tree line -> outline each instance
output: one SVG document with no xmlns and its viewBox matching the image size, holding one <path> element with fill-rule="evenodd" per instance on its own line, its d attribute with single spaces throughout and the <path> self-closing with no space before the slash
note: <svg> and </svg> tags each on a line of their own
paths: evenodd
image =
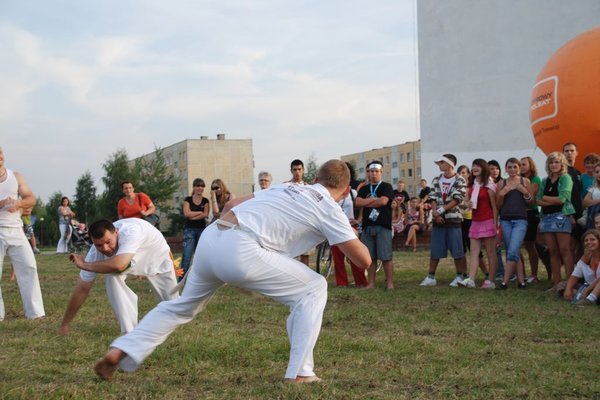
<svg viewBox="0 0 600 400">
<path fill-rule="evenodd" d="M 161 148 L 156 148 L 151 157 L 139 158 L 133 163 L 129 163 L 129 157 L 126 150 L 120 149 L 110 155 L 103 165 L 104 175 L 101 179 L 105 190 L 99 194 L 93 178 L 89 171 L 84 172 L 77 181 L 74 198 L 70 198 L 72 210 L 76 213 L 76 220 L 88 224 L 102 218 L 117 220 L 117 203 L 123 196 L 121 183 L 126 180 L 133 182 L 136 192 L 144 192 L 150 197 L 162 216 L 168 216 L 171 222 L 170 226 L 166 230 L 168 235 L 178 233 L 182 230 L 183 218 L 180 205 L 170 206 L 169 201 L 180 185 L 179 180 L 168 168 Z M 58 216 L 57 211 L 64 194 L 57 191 L 50 196 L 46 204 L 38 197 L 33 212 L 37 219 L 34 227 L 35 233 L 45 246 L 57 243 L 60 235 L 58 227 Z"/>
</svg>

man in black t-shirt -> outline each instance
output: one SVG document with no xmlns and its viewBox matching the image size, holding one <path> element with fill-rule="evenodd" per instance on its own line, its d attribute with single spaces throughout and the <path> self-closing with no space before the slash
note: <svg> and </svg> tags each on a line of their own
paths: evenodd
<svg viewBox="0 0 600 400">
<path fill-rule="evenodd" d="M 410 195 L 408 193 L 405 189 L 405 182 L 402 180 L 400 180 L 397 185 L 397 189 L 394 190 L 394 198 L 400 206 L 404 213 L 406 210 L 407 206 L 410 199 Z"/>
<path fill-rule="evenodd" d="M 386 289 L 393 289 L 392 232 L 392 218 L 391 203 L 394 198 L 393 187 L 388 183 L 382 181 L 382 170 L 383 166 L 380 161 L 372 161 L 367 166 L 368 183 L 359 190 L 355 203 L 357 207 L 362 207 L 362 231 L 360 239 L 368 247 L 373 262 L 368 269 L 368 283 L 367 288 L 375 288 L 376 269 L 377 259 L 382 261 L 386 279 Z"/>
</svg>

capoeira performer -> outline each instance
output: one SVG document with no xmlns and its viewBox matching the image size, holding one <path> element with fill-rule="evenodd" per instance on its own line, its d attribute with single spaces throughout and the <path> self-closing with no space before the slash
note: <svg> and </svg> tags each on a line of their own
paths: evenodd
<svg viewBox="0 0 600 400">
<path fill-rule="evenodd" d="M 161 233 L 149 223 L 139 218 L 120 219 L 113 223 L 104 219 L 93 223 L 88 231 L 94 245 L 90 249 L 85 258 L 75 253 L 70 254 L 69 259 L 81 270 L 77 285 L 72 294 L 59 331 L 62 336 L 70 331 L 70 324 L 85 301 L 94 283 L 97 274 L 104 274 L 107 295 L 114 313 L 120 325 L 121 333 L 130 332 L 138 323 L 137 295 L 124 283 L 128 275 L 145 276 L 156 294 L 161 301 L 179 298 L 173 261 L 168 244 Z"/>
<path fill-rule="evenodd" d="M 4 257 L 7 253 L 12 262 L 20 292 L 26 318 L 33 319 L 43 317 L 45 313 L 37 269 L 37 263 L 32 249 L 24 233 L 20 210 L 35 206 L 36 199 L 22 174 L 6 168 L 4 164 L 4 153 L 0 146 L 0 275 L 1 276 Z M 5 309 L 2 294 L 0 289 L 0 322 L 5 318 Z"/>
<path fill-rule="evenodd" d="M 304 186 L 284 183 L 230 202 L 231 210 L 223 213 L 221 218 L 207 228 L 201 237 L 182 295 L 179 299 L 160 303 L 156 308 L 149 312 L 133 331 L 113 341 L 107 354 L 96 363 L 95 370 L 101 378 L 110 379 L 118 367 L 128 372 L 134 371 L 178 326 L 191 321 L 205 306 L 218 289 L 226 283 L 238 287 L 258 292 L 290 307 L 291 312 L 286 323 L 291 347 L 288 367 L 284 377 L 287 382 L 310 382 L 321 381 L 314 373 L 313 350 L 318 337 L 327 296 L 327 280 L 294 258 L 326 239 L 333 245 L 337 245 L 356 265 L 364 269 L 369 266 L 371 261 L 368 250 L 356 237 L 345 214 L 337 203 L 348 194 L 350 177 L 348 167 L 341 160 L 330 160 L 319 169 L 317 184 Z"/>
</svg>

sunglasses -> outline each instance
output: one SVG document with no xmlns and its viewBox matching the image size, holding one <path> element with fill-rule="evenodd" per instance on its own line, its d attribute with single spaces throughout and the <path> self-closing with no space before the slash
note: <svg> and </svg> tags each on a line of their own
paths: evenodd
<svg viewBox="0 0 600 400">
<path fill-rule="evenodd" d="M 221 188 L 217 186 L 213 186 L 212 188 L 211 186 L 211 190 L 220 190 Z"/>
</svg>

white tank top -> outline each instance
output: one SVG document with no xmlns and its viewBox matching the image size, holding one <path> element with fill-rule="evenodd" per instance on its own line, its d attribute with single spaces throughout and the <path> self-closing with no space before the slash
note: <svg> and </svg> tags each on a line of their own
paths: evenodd
<svg viewBox="0 0 600 400">
<path fill-rule="evenodd" d="M 18 192 L 18 182 L 12 170 L 6 169 L 7 174 L 5 181 L 0 183 L 0 201 L 9 197 L 16 199 L 19 197 Z M 0 227 L 10 227 L 19 228 L 23 226 L 20 212 L 9 212 L 5 210 L 0 210 Z"/>
</svg>

